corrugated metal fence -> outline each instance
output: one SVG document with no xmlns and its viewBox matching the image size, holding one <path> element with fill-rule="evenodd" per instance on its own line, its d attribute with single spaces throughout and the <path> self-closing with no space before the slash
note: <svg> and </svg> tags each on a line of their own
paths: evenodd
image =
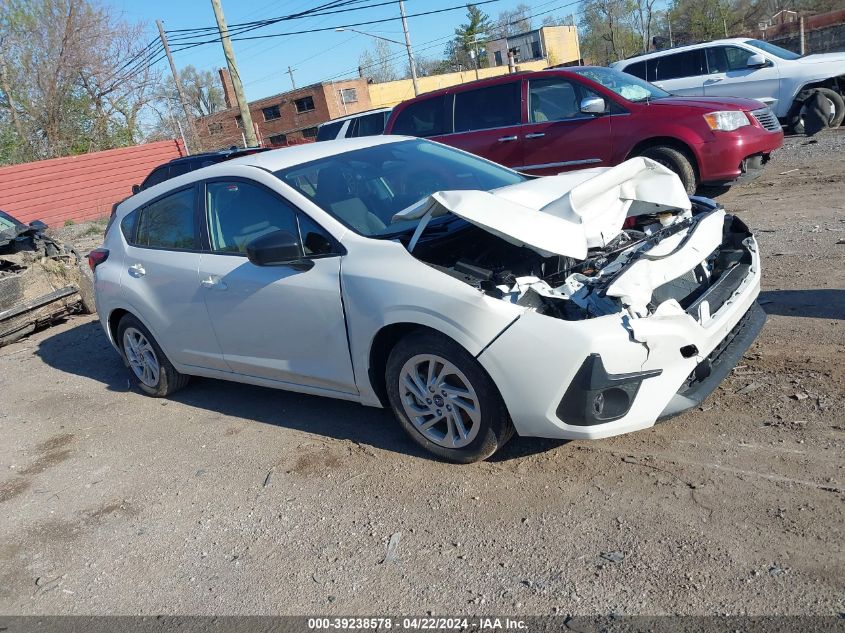
<svg viewBox="0 0 845 633">
<path fill-rule="evenodd" d="M 130 195 L 132 185 L 141 182 L 154 167 L 185 154 L 183 145 L 173 139 L 135 146 L 80 155 L 21 164 L 0 168 L 0 209 L 9 212 L 24 223 L 38 219 L 54 227 L 63 225 L 68 219 L 77 222 L 107 216 L 113 204 Z"/>
</svg>

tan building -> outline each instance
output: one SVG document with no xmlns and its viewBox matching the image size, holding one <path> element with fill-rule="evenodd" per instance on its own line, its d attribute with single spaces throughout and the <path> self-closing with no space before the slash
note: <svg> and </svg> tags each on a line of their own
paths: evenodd
<svg viewBox="0 0 845 633">
<path fill-rule="evenodd" d="M 362 77 L 348 80 L 318 83 L 250 102 L 249 107 L 259 142 L 265 146 L 280 146 L 315 140 L 318 124 L 342 116 L 372 109 L 367 83 Z M 197 119 L 197 131 L 204 150 L 219 149 L 244 144 L 242 123 L 228 70 L 219 69 L 227 110 Z"/>
<path fill-rule="evenodd" d="M 492 67 L 508 66 L 508 53 L 512 52 L 516 64 L 540 60 L 545 60 L 548 66 L 577 64 L 581 57 L 577 26 L 545 26 L 534 30 L 488 42 L 486 46 L 488 63 Z"/>
</svg>

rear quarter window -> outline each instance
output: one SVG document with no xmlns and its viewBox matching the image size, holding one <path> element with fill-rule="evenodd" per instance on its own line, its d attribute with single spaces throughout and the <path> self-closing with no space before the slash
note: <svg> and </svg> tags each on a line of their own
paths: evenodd
<svg viewBox="0 0 845 633">
<path fill-rule="evenodd" d="M 392 130 L 392 134 L 422 137 L 436 136 L 447 133 L 444 123 L 444 96 L 437 96 L 412 103 L 406 107 L 398 114 Z"/>
</svg>

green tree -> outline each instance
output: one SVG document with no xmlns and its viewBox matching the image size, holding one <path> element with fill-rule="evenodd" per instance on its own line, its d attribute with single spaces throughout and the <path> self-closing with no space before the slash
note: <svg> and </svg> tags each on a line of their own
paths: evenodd
<svg viewBox="0 0 845 633">
<path fill-rule="evenodd" d="M 455 67 L 470 68 L 476 66 L 472 56 L 478 51 L 478 67 L 486 66 L 486 54 L 484 43 L 489 39 L 493 26 L 488 15 L 475 5 L 467 4 L 467 21 L 454 30 L 455 36 L 447 47 L 447 57 Z"/>
</svg>

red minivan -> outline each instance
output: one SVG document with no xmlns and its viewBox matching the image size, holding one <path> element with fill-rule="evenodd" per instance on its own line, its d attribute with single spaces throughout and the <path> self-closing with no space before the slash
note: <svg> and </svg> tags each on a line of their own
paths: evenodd
<svg viewBox="0 0 845 633">
<path fill-rule="evenodd" d="M 675 96 L 641 79 L 609 68 L 586 66 L 506 75 L 427 93 L 396 106 L 387 124 L 385 134 L 424 137 L 465 150 L 517 170 L 543 176 L 573 169 L 616 165 L 633 156 L 648 156 L 679 174 L 689 194 L 700 185 L 722 185 L 756 176 L 783 141 L 782 127 L 770 109 L 759 101 L 746 99 Z"/>
</svg>

